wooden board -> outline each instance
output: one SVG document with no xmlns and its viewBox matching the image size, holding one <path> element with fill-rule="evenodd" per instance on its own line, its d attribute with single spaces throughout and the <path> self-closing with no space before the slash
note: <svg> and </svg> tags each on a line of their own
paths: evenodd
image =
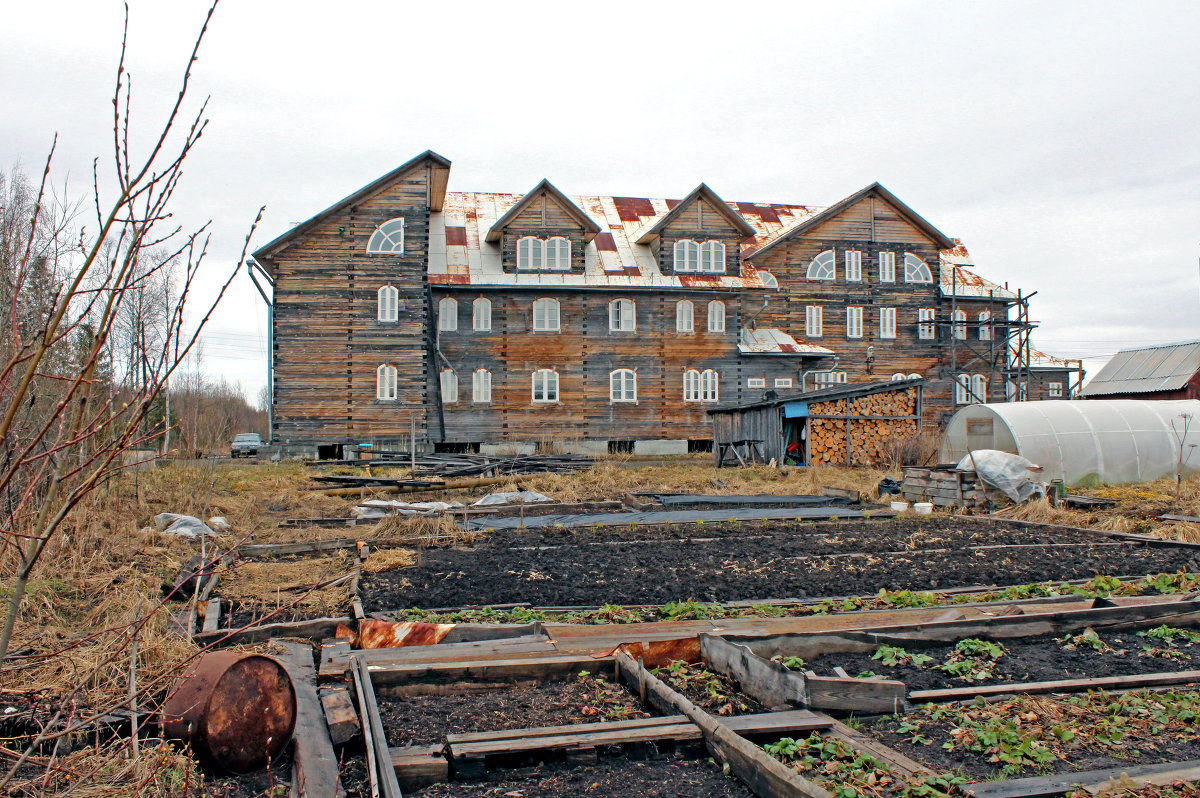
<svg viewBox="0 0 1200 798">
<path fill-rule="evenodd" d="M 293 739 L 298 791 L 301 798 L 324 798 L 344 794 L 338 774 L 337 760 L 334 754 L 332 742 L 328 733 L 321 704 L 317 695 L 312 650 L 307 644 L 289 641 L 280 641 L 274 644 L 283 650 L 275 656 L 284 667 L 292 681 L 296 696 L 297 715 Z"/>
<path fill-rule="evenodd" d="M 372 676 L 365 662 L 357 659 L 351 664 L 358 673 L 365 705 L 361 707 L 365 722 L 371 728 L 371 740 L 375 760 L 379 768 L 380 783 L 384 798 L 403 798 L 394 768 L 383 765 L 392 761 L 376 700 Z"/>
<path fill-rule="evenodd" d="M 843 741 L 859 752 L 866 753 L 887 764 L 889 770 L 905 778 L 916 776 L 921 773 L 930 771 L 925 766 L 882 744 L 870 737 L 833 718 L 828 718 L 831 726 L 823 734 Z"/>
<path fill-rule="evenodd" d="M 1119 690 L 1193 683 L 1200 682 L 1200 670 L 1183 671 L 1094 678 L 1003 684 L 955 688 L 911 691 L 908 697 L 911 703 L 940 702 L 970 700 L 978 696 L 986 697 L 999 695 L 1080 692 L 1091 690 Z"/>
<path fill-rule="evenodd" d="M 532 679 L 570 675 L 583 670 L 595 671 L 611 668 L 611 664 L 606 665 L 604 660 L 587 655 L 543 656 L 538 655 L 525 658 L 503 658 L 454 662 L 429 662 L 373 667 L 372 676 L 377 687 L 381 688 L 418 682 L 442 683 L 465 680 L 488 681 L 504 681 L 521 678 Z"/>
<path fill-rule="evenodd" d="M 321 688 L 320 700 L 332 745 L 340 745 L 361 734 L 361 724 L 347 688 L 343 686 Z"/>
<path fill-rule="evenodd" d="M 867 679 L 809 676 L 805 675 L 804 680 L 808 707 L 815 709 L 850 712 L 891 714 L 903 711 L 906 707 L 906 687 L 903 682 L 884 679 Z"/>
<path fill-rule="evenodd" d="M 748 648 L 732 643 L 724 638 L 703 633 L 700 637 L 701 645 L 701 654 L 710 668 L 735 680 L 740 690 L 767 707 L 802 706 L 807 704 L 803 676 L 786 668 L 779 663 L 763 659 L 753 654 Z"/>
<path fill-rule="evenodd" d="M 391 763 L 402 791 L 416 791 L 432 784 L 444 782 L 449 779 L 449 762 L 446 757 L 443 744 L 389 748 Z"/>
<path fill-rule="evenodd" d="M 975 798 L 1047 798 L 1068 793 L 1078 786 L 1093 794 L 1110 789 L 1123 789 L 1133 786 L 1159 785 L 1164 786 L 1178 781 L 1193 782 L 1200 780 L 1200 759 L 1181 762 L 1141 766 L 1122 766 L 1103 770 L 1079 771 L 1046 776 L 973 783 L 961 787 L 962 792 Z"/>
</svg>

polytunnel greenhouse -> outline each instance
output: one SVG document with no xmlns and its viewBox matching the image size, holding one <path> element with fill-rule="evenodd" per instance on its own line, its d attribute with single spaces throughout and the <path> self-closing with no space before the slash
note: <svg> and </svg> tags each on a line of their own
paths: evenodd
<svg viewBox="0 0 1200 798">
<path fill-rule="evenodd" d="M 995 449 L 1019 455 L 1043 467 L 1043 480 L 1062 479 L 1068 484 L 1143 482 L 1174 475 L 1182 460 L 1184 474 L 1200 470 L 1200 400 L 1158 401 L 1130 400 L 1064 400 L 970 405 L 959 410 L 950 421 L 942 437 L 941 462 L 957 462 L 974 450 Z"/>
</svg>

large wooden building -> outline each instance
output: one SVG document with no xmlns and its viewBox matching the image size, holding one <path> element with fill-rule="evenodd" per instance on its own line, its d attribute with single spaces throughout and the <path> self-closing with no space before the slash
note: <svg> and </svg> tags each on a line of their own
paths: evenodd
<svg viewBox="0 0 1200 798">
<path fill-rule="evenodd" d="M 709 448 L 712 434 L 705 411 L 715 405 L 743 403 L 845 383 L 923 378 L 925 420 L 938 424 L 959 404 L 1002 399 L 1013 372 L 1013 336 L 1030 328 L 1022 296 L 975 274 L 966 250 L 876 183 L 827 208 L 771 203 L 725 202 L 703 183 L 680 200 L 565 195 L 546 180 L 524 194 L 448 192 L 450 161 L 428 151 L 258 249 L 253 258 L 273 289 L 271 321 L 271 433 L 274 444 L 296 447 L 348 443 L 406 447 L 414 430 L 417 446 L 526 448 L 552 444 L 563 451 L 671 453 Z"/>
</svg>

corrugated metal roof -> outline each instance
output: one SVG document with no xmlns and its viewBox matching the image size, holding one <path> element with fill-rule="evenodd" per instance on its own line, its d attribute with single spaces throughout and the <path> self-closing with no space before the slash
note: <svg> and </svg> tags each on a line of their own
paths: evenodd
<svg viewBox="0 0 1200 798">
<path fill-rule="evenodd" d="M 924 384 L 924 379 L 913 379 L 902 381 L 881 381 L 840 384 L 836 386 L 798 393 L 736 405 L 725 405 L 711 408 L 706 411 L 709 415 L 738 412 L 749 409 L 781 405 L 794 401 L 803 401 L 814 402 L 853 397 L 898 390 L 906 390 L 911 387 Z"/>
<path fill-rule="evenodd" d="M 783 355 L 817 357 L 833 356 L 834 352 L 824 347 L 810 344 L 797 342 L 792 336 L 781 330 L 772 328 L 743 329 L 738 349 L 740 353 L 754 355 Z"/>
<path fill-rule="evenodd" d="M 1143 393 L 1181 389 L 1200 369 L 1200 340 L 1135 349 L 1121 350 L 1102 368 L 1082 390 L 1084 397 L 1132 393 Z"/>
</svg>

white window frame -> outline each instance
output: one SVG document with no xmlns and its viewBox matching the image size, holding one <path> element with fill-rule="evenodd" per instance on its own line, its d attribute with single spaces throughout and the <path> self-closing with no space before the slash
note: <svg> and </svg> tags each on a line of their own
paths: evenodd
<svg viewBox="0 0 1200 798">
<path fill-rule="evenodd" d="M 823 306 L 817 305 L 808 305 L 806 308 L 806 336 L 812 338 L 818 338 L 823 337 Z"/>
<path fill-rule="evenodd" d="M 636 306 L 634 300 L 626 298 L 617 298 L 609 302 L 609 330 L 616 332 L 632 332 L 636 330 Z"/>
<path fill-rule="evenodd" d="M 689 369 L 684 372 L 683 383 L 683 398 L 685 402 L 698 402 L 702 401 L 701 387 L 701 372 L 696 369 Z"/>
<path fill-rule="evenodd" d="M 531 396 L 532 402 L 536 404 L 550 404 L 559 402 L 559 375 L 557 371 L 550 369 L 539 369 L 533 372 Z M 538 397 L 540 390 L 542 397 Z"/>
<path fill-rule="evenodd" d="M 987 403 L 988 379 L 987 375 L 977 374 L 972 376 L 971 384 L 972 394 L 972 403 Z"/>
<path fill-rule="evenodd" d="M 394 401 L 397 397 L 397 382 L 398 372 L 395 366 L 388 364 L 382 364 L 376 369 L 377 381 L 377 390 L 376 399 L 384 401 Z"/>
<path fill-rule="evenodd" d="M 821 372 L 814 374 L 814 383 L 816 387 L 828 387 L 838 384 L 843 384 L 847 382 L 847 373 L 844 371 L 835 371 L 833 372 Z"/>
<path fill-rule="evenodd" d="M 883 251 L 878 253 L 879 265 L 879 279 L 881 283 L 895 283 L 896 274 L 895 261 L 895 253 L 890 251 Z"/>
<path fill-rule="evenodd" d="M 610 403 L 637 403 L 637 376 L 635 371 L 630 369 L 618 369 L 610 372 Z"/>
<path fill-rule="evenodd" d="M 979 340 L 992 340 L 991 319 L 991 311 L 983 311 L 978 314 L 979 334 Z"/>
<path fill-rule="evenodd" d="M 1063 382 L 1047 382 L 1047 395 L 1051 398 L 1061 398 L 1063 395 Z"/>
<path fill-rule="evenodd" d="M 551 297 L 542 297 L 534 300 L 532 304 L 532 331 L 537 332 L 560 332 L 561 328 L 560 319 L 560 308 L 559 301 Z M 539 325 L 539 308 L 542 308 L 541 319 Z"/>
<path fill-rule="evenodd" d="M 378 289 L 377 296 L 377 320 L 381 322 L 394 322 L 398 321 L 398 290 L 395 286 L 389 285 L 384 285 Z"/>
<path fill-rule="evenodd" d="M 366 250 L 367 254 L 403 254 L 404 248 L 405 222 L 404 217 L 396 217 L 380 224 L 372 233 L 368 241 Z"/>
<path fill-rule="evenodd" d="M 851 306 L 846 308 L 846 338 L 859 339 L 863 337 L 863 308 L 859 306 Z"/>
<path fill-rule="evenodd" d="M 536 236 L 523 236 L 516 241 L 516 268 L 521 271 L 568 271 L 571 266 L 572 247 L 570 239 L 559 236 L 543 239 Z"/>
<path fill-rule="evenodd" d="M 719 401 L 719 375 L 717 371 L 711 369 L 707 369 L 701 372 L 701 401 L 705 403 L 714 403 Z"/>
<path fill-rule="evenodd" d="M 909 378 L 907 374 L 900 372 L 902 373 L 895 373 L 891 375 L 891 381 L 905 381 Z"/>
<path fill-rule="evenodd" d="M 709 240 L 700 244 L 699 271 L 706 273 L 724 273 L 726 269 L 726 249 L 723 241 Z"/>
<path fill-rule="evenodd" d="M 836 279 L 836 257 L 833 250 L 825 250 L 814 257 L 808 267 L 806 274 L 807 279 L 812 280 L 832 281 Z"/>
<path fill-rule="evenodd" d="M 956 309 L 953 313 L 952 334 L 955 339 L 960 340 L 965 340 L 967 336 L 967 314 L 961 309 Z"/>
<path fill-rule="evenodd" d="M 965 374 L 961 374 L 956 377 L 955 400 L 955 405 L 966 405 L 971 403 L 971 397 L 970 393 L 971 385 L 971 375 Z"/>
<path fill-rule="evenodd" d="M 915 373 L 911 373 L 907 375 L 909 380 L 915 380 L 922 379 L 922 375 Z"/>
<path fill-rule="evenodd" d="M 918 311 L 918 339 L 923 340 L 936 340 L 936 324 L 935 309 L 931 308 L 920 308 Z"/>
<path fill-rule="evenodd" d="M 766 389 L 766 378 L 748 378 L 747 383 L 747 389 Z"/>
<path fill-rule="evenodd" d="M 438 313 L 437 328 L 439 332 L 450 332 L 457 331 L 458 326 L 458 303 L 456 299 L 452 297 L 445 297 L 438 302 Z"/>
<path fill-rule="evenodd" d="M 911 253 L 905 253 L 904 270 L 904 281 L 907 283 L 933 283 L 932 273 L 927 263 L 915 254 Z"/>
<path fill-rule="evenodd" d="M 886 307 L 879 310 L 879 337 L 882 339 L 896 339 L 896 308 L 892 307 Z"/>
<path fill-rule="evenodd" d="M 862 282 L 862 251 L 848 250 L 844 252 L 844 271 L 846 282 Z"/>
<path fill-rule="evenodd" d="M 482 404 L 492 402 L 491 391 L 491 381 L 492 376 L 491 372 L 481 366 L 472 373 L 472 399 L 473 403 Z"/>
<path fill-rule="evenodd" d="M 707 306 L 707 328 L 709 333 L 722 333 L 726 331 L 726 308 L 725 303 L 719 300 L 711 300 Z"/>
<path fill-rule="evenodd" d="M 442 370 L 439 375 L 439 383 L 441 394 L 442 404 L 458 403 L 458 374 L 453 370 L 448 368 Z"/>
<path fill-rule="evenodd" d="M 694 240 L 682 239 L 673 244 L 673 265 L 674 271 L 687 273 L 699 271 L 700 257 L 700 244 Z"/>
<path fill-rule="evenodd" d="M 676 304 L 676 331 L 683 333 L 690 333 L 694 331 L 694 304 L 689 300 L 679 300 Z"/>
<path fill-rule="evenodd" d="M 492 327 L 492 304 L 489 298 L 483 297 L 479 297 L 472 301 L 472 325 L 474 331 L 491 331 Z"/>
<path fill-rule="evenodd" d="M 784 388 L 789 389 L 793 388 L 793 378 L 774 378 L 774 387 L 778 389 L 782 389 Z"/>
</svg>

